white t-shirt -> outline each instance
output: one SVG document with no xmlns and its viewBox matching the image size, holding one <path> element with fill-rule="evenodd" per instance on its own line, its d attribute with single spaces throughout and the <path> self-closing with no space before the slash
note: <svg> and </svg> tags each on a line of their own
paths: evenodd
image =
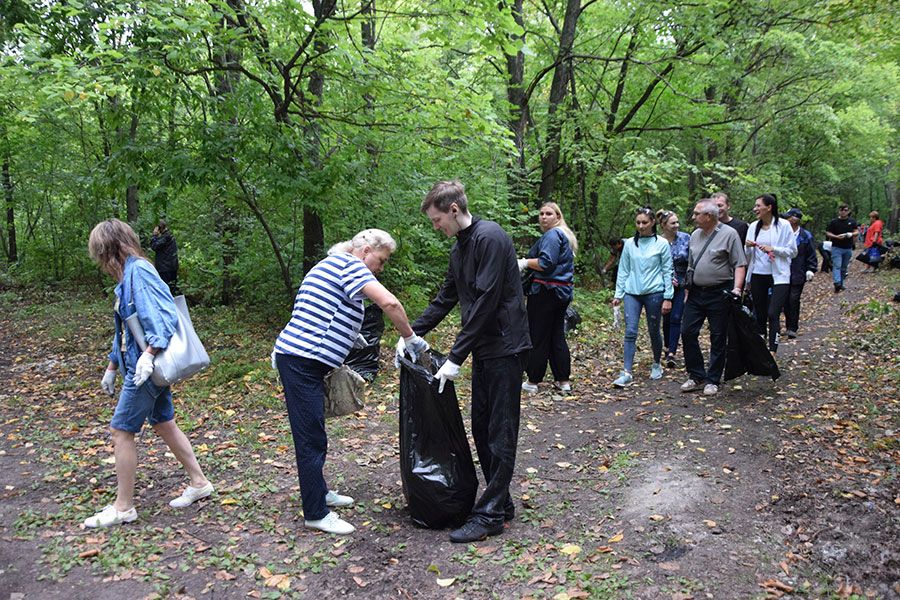
<svg viewBox="0 0 900 600">
<path fill-rule="evenodd" d="M 763 275 L 772 275 L 773 262 L 768 255 L 757 247 L 753 248 L 753 273 Z M 773 246 L 774 238 L 773 234 L 774 224 L 767 229 L 760 228 L 756 241 L 757 245 Z"/>
</svg>

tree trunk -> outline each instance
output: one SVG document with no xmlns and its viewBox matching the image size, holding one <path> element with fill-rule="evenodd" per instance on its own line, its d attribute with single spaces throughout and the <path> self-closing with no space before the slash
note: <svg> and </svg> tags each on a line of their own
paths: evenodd
<svg viewBox="0 0 900 600">
<path fill-rule="evenodd" d="M 509 193 L 509 199 L 513 205 L 527 204 L 529 195 L 525 155 L 525 141 L 528 113 L 528 108 L 524 85 L 524 52 L 520 50 L 514 55 L 506 54 L 507 76 L 507 97 L 510 107 L 510 113 L 508 125 L 517 154 L 507 167 L 507 182 Z M 516 23 L 524 28 L 523 5 L 523 0 L 514 0 L 511 9 L 513 17 Z M 510 35 L 511 39 L 518 42 L 523 40 L 525 36 L 516 36 Z"/>
<path fill-rule="evenodd" d="M 10 171 L 10 161 L 8 157 L 5 157 L 2 166 L 2 182 L 4 193 L 6 208 L 6 220 L 7 242 L 6 250 L 7 262 L 10 266 L 18 261 L 16 231 L 14 213 L 14 199 L 13 188 Z"/>
<path fill-rule="evenodd" d="M 565 98 L 567 89 L 567 81 L 570 67 L 569 63 L 575 36 L 577 20 L 580 14 L 580 0 L 568 0 L 563 25 L 560 36 L 560 43 L 549 97 L 548 116 L 548 124 L 545 153 L 542 158 L 542 174 L 538 197 L 538 204 L 551 200 L 555 187 L 555 178 L 559 166 L 560 148 L 560 142 L 562 123 L 557 114 L 557 110 Z"/>
<path fill-rule="evenodd" d="M 376 43 L 376 39 L 375 0 L 362 0 L 361 13 L 363 19 L 361 25 L 361 34 L 363 46 L 370 51 L 374 51 Z M 376 145 L 373 141 L 366 142 L 366 150 L 370 158 L 370 168 L 374 171 L 378 165 L 378 149 Z M 366 109 L 366 113 L 370 115 L 374 118 L 374 97 L 369 93 L 364 93 L 363 98 Z M 368 63 L 368 57 L 364 56 L 364 61 Z"/>
</svg>

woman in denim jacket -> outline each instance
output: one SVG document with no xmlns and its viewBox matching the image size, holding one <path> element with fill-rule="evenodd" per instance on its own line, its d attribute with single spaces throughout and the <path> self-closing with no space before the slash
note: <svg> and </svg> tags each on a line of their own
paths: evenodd
<svg viewBox="0 0 900 600">
<path fill-rule="evenodd" d="M 90 255 L 103 272 L 116 279 L 114 316 L 115 334 L 107 368 L 101 383 L 102 391 L 114 396 L 116 374 L 121 373 L 124 382 L 110 426 L 114 446 L 117 481 L 117 494 L 115 502 L 83 522 L 89 528 L 110 526 L 137 520 L 133 501 L 137 455 L 134 438 L 147 420 L 186 470 L 191 482 L 181 496 L 172 500 L 169 505 L 176 508 L 185 507 L 213 493 L 213 487 L 203 474 L 188 439 L 175 423 L 170 387 L 159 387 L 150 379 L 155 355 L 167 347 L 178 323 L 176 308 L 169 289 L 143 254 L 138 237 L 129 225 L 116 219 L 109 219 L 98 224 L 91 232 L 88 246 Z M 148 347 L 142 354 L 124 321 L 136 312 L 144 331 Z"/>
<path fill-rule="evenodd" d="M 673 281 L 674 289 L 671 311 L 663 316 L 663 342 L 666 348 L 665 357 L 665 366 L 672 369 L 676 366 L 675 358 L 681 333 L 681 322 L 685 299 L 685 290 L 684 285 L 688 263 L 688 255 L 690 235 L 680 230 L 680 222 L 678 216 L 674 211 L 660 210 L 656 212 L 657 221 L 661 230 L 661 236 L 669 242 L 672 259 L 674 275 Z"/>
</svg>

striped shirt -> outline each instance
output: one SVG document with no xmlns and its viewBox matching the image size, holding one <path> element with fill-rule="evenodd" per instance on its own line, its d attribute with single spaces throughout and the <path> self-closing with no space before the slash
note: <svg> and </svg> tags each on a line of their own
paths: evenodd
<svg viewBox="0 0 900 600">
<path fill-rule="evenodd" d="M 310 270 L 302 282 L 296 297 L 291 319 L 279 335 L 275 343 L 275 352 L 312 359 L 334 367 L 340 366 L 348 354 L 361 328 L 364 316 L 362 287 L 376 279 L 361 260 L 349 253 L 338 253 L 322 260 Z"/>
</svg>

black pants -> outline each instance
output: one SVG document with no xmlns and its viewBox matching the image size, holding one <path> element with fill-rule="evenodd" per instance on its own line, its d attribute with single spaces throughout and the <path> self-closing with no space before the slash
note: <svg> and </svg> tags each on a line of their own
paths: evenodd
<svg viewBox="0 0 900 600">
<path fill-rule="evenodd" d="M 789 287 L 787 299 L 784 306 L 785 322 L 785 326 L 786 330 L 796 333 L 799 329 L 800 301 L 802 293 L 805 283 L 794 284 L 792 283 Z"/>
<path fill-rule="evenodd" d="M 180 293 L 177 283 L 177 271 L 159 271 L 160 278 L 168 285 L 173 297 L 179 295 Z"/>
<path fill-rule="evenodd" d="M 724 370 L 726 355 L 728 306 L 723 292 L 731 288 L 731 283 L 703 288 L 696 286 L 689 291 L 682 319 L 682 338 L 685 366 L 690 378 L 696 382 L 718 385 Z M 703 324 L 707 318 L 709 322 L 710 338 L 710 346 L 709 369 L 705 368 L 703 355 L 699 343 L 699 333 Z"/>
<path fill-rule="evenodd" d="M 527 309 L 532 348 L 526 369 L 529 383 L 540 383 L 544 378 L 548 362 L 555 382 L 569 381 L 571 372 L 571 358 L 564 331 L 565 313 L 570 301 L 558 299 L 556 291 L 542 287 L 537 294 L 528 296 Z"/>
<path fill-rule="evenodd" d="M 774 284 L 772 275 L 753 274 L 750 281 L 750 286 L 757 326 L 760 335 L 767 336 L 769 351 L 777 352 L 780 324 L 780 316 L 788 297 L 790 284 Z"/>
<path fill-rule="evenodd" d="M 515 464 L 520 417 L 521 379 L 528 353 L 489 359 L 472 358 L 472 407 L 471 411 L 472 433 L 486 485 L 482 494 L 473 507 L 470 519 L 490 527 L 503 524 L 505 511 L 512 508 L 512 501 L 509 491 Z"/>
</svg>

